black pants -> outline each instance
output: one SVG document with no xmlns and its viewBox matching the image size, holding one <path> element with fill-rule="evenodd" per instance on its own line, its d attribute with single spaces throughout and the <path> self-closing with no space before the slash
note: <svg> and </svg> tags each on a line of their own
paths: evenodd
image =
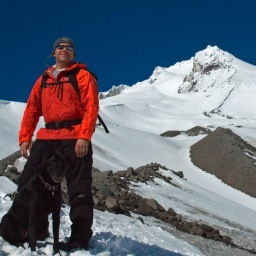
<svg viewBox="0 0 256 256">
<path fill-rule="evenodd" d="M 92 184 L 92 162 L 93 164 L 92 155 L 92 146 L 90 143 L 86 157 L 78 158 L 75 153 L 75 145 L 77 140 L 36 140 L 32 148 L 31 153 L 24 167 L 24 169 L 18 181 L 18 191 L 25 185 L 34 174 L 41 171 L 42 165 L 42 161 L 44 154 L 46 154 L 50 151 L 58 150 L 63 154 L 71 157 L 73 165 L 69 172 L 65 176 L 67 183 L 70 207 L 71 207 L 70 214 L 70 218 L 72 222 L 71 231 L 71 240 L 75 240 L 82 244 L 90 239 L 92 235 L 92 231 L 91 229 L 93 221 L 93 201 L 91 188 Z"/>
</svg>

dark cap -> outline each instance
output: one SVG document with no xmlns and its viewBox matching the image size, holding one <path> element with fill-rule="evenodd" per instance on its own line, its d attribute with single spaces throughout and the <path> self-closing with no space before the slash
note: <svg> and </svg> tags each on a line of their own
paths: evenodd
<svg viewBox="0 0 256 256">
<path fill-rule="evenodd" d="M 61 37 L 56 40 L 55 41 L 53 45 L 53 55 L 55 51 L 55 50 L 58 45 L 62 43 L 66 43 L 72 46 L 74 50 L 74 55 L 75 53 L 75 47 L 74 43 L 72 39 L 66 36 L 62 36 L 64 37 Z"/>
</svg>

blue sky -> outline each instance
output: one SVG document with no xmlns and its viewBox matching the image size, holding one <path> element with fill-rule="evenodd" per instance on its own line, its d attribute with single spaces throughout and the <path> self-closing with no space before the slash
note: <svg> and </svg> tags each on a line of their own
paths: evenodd
<svg viewBox="0 0 256 256">
<path fill-rule="evenodd" d="M 156 0 L 89 0 L 58 1 L 52 0 L 37 1 L 25 0 L 2 0 L 0 4 L 0 31 L 1 35 L 0 46 L 2 59 L 1 74 L 0 99 L 14 101 L 25 102 L 36 79 L 46 69 L 45 60 L 51 53 L 54 40 L 60 36 L 67 35 L 74 40 L 76 47 L 76 60 L 87 64 L 90 69 L 99 76 L 99 91 L 106 91 L 114 85 L 126 84 L 131 85 L 149 78 L 156 66 L 169 67 L 177 62 L 190 59 L 197 52 L 204 49 L 209 45 L 216 46 L 251 64 L 256 64 L 256 35 L 255 31 L 256 17 L 255 13 L 256 1 L 252 0 Z M 54 59 L 50 58 L 47 62 L 48 66 L 54 64 Z"/>
</svg>

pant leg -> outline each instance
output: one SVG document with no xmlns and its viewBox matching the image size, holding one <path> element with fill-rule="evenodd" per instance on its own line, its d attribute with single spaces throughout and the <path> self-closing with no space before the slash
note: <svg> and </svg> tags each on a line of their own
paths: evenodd
<svg viewBox="0 0 256 256">
<path fill-rule="evenodd" d="M 92 231 L 91 229 L 93 222 L 93 208 L 92 185 L 92 162 L 93 164 L 92 155 L 93 155 L 91 142 L 89 146 L 87 155 L 81 158 L 76 157 L 75 150 L 75 146 L 76 140 L 71 140 L 67 141 L 63 141 L 60 149 L 64 154 L 69 152 L 70 156 L 71 156 L 73 165 L 70 171 L 66 174 L 66 178 L 68 190 L 70 207 L 71 207 L 70 214 L 70 218 L 72 222 L 71 231 L 71 236 L 70 240 L 78 242 L 82 245 L 88 243 L 88 242 L 92 235 Z"/>
<path fill-rule="evenodd" d="M 43 156 L 48 152 L 58 145 L 59 141 L 47 140 L 36 140 L 31 149 L 31 152 L 28 158 L 21 175 L 18 181 L 18 191 L 20 191 L 23 186 L 28 182 L 33 175 L 41 170 L 42 166 Z"/>
</svg>

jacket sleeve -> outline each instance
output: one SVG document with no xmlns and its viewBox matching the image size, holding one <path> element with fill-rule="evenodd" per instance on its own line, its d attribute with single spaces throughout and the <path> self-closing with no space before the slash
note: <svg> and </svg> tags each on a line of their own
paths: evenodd
<svg viewBox="0 0 256 256">
<path fill-rule="evenodd" d="M 42 80 L 41 76 L 36 82 L 34 86 L 33 87 L 28 99 L 21 123 L 21 126 L 19 134 L 19 145 L 23 142 L 30 142 L 32 139 L 33 134 L 38 122 L 41 115 L 42 115 L 41 96 L 41 78 Z"/>
<path fill-rule="evenodd" d="M 84 70 L 80 70 L 79 74 L 77 76 L 78 85 L 80 90 L 80 96 L 83 115 L 83 118 L 80 130 L 78 136 L 78 138 L 82 138 L 91 141 L 91 138 L 95 130 L 95 127 L 98 115 L 99 108 L 98 89 L 96 80 L 88 71 Z"/>
</svg>

